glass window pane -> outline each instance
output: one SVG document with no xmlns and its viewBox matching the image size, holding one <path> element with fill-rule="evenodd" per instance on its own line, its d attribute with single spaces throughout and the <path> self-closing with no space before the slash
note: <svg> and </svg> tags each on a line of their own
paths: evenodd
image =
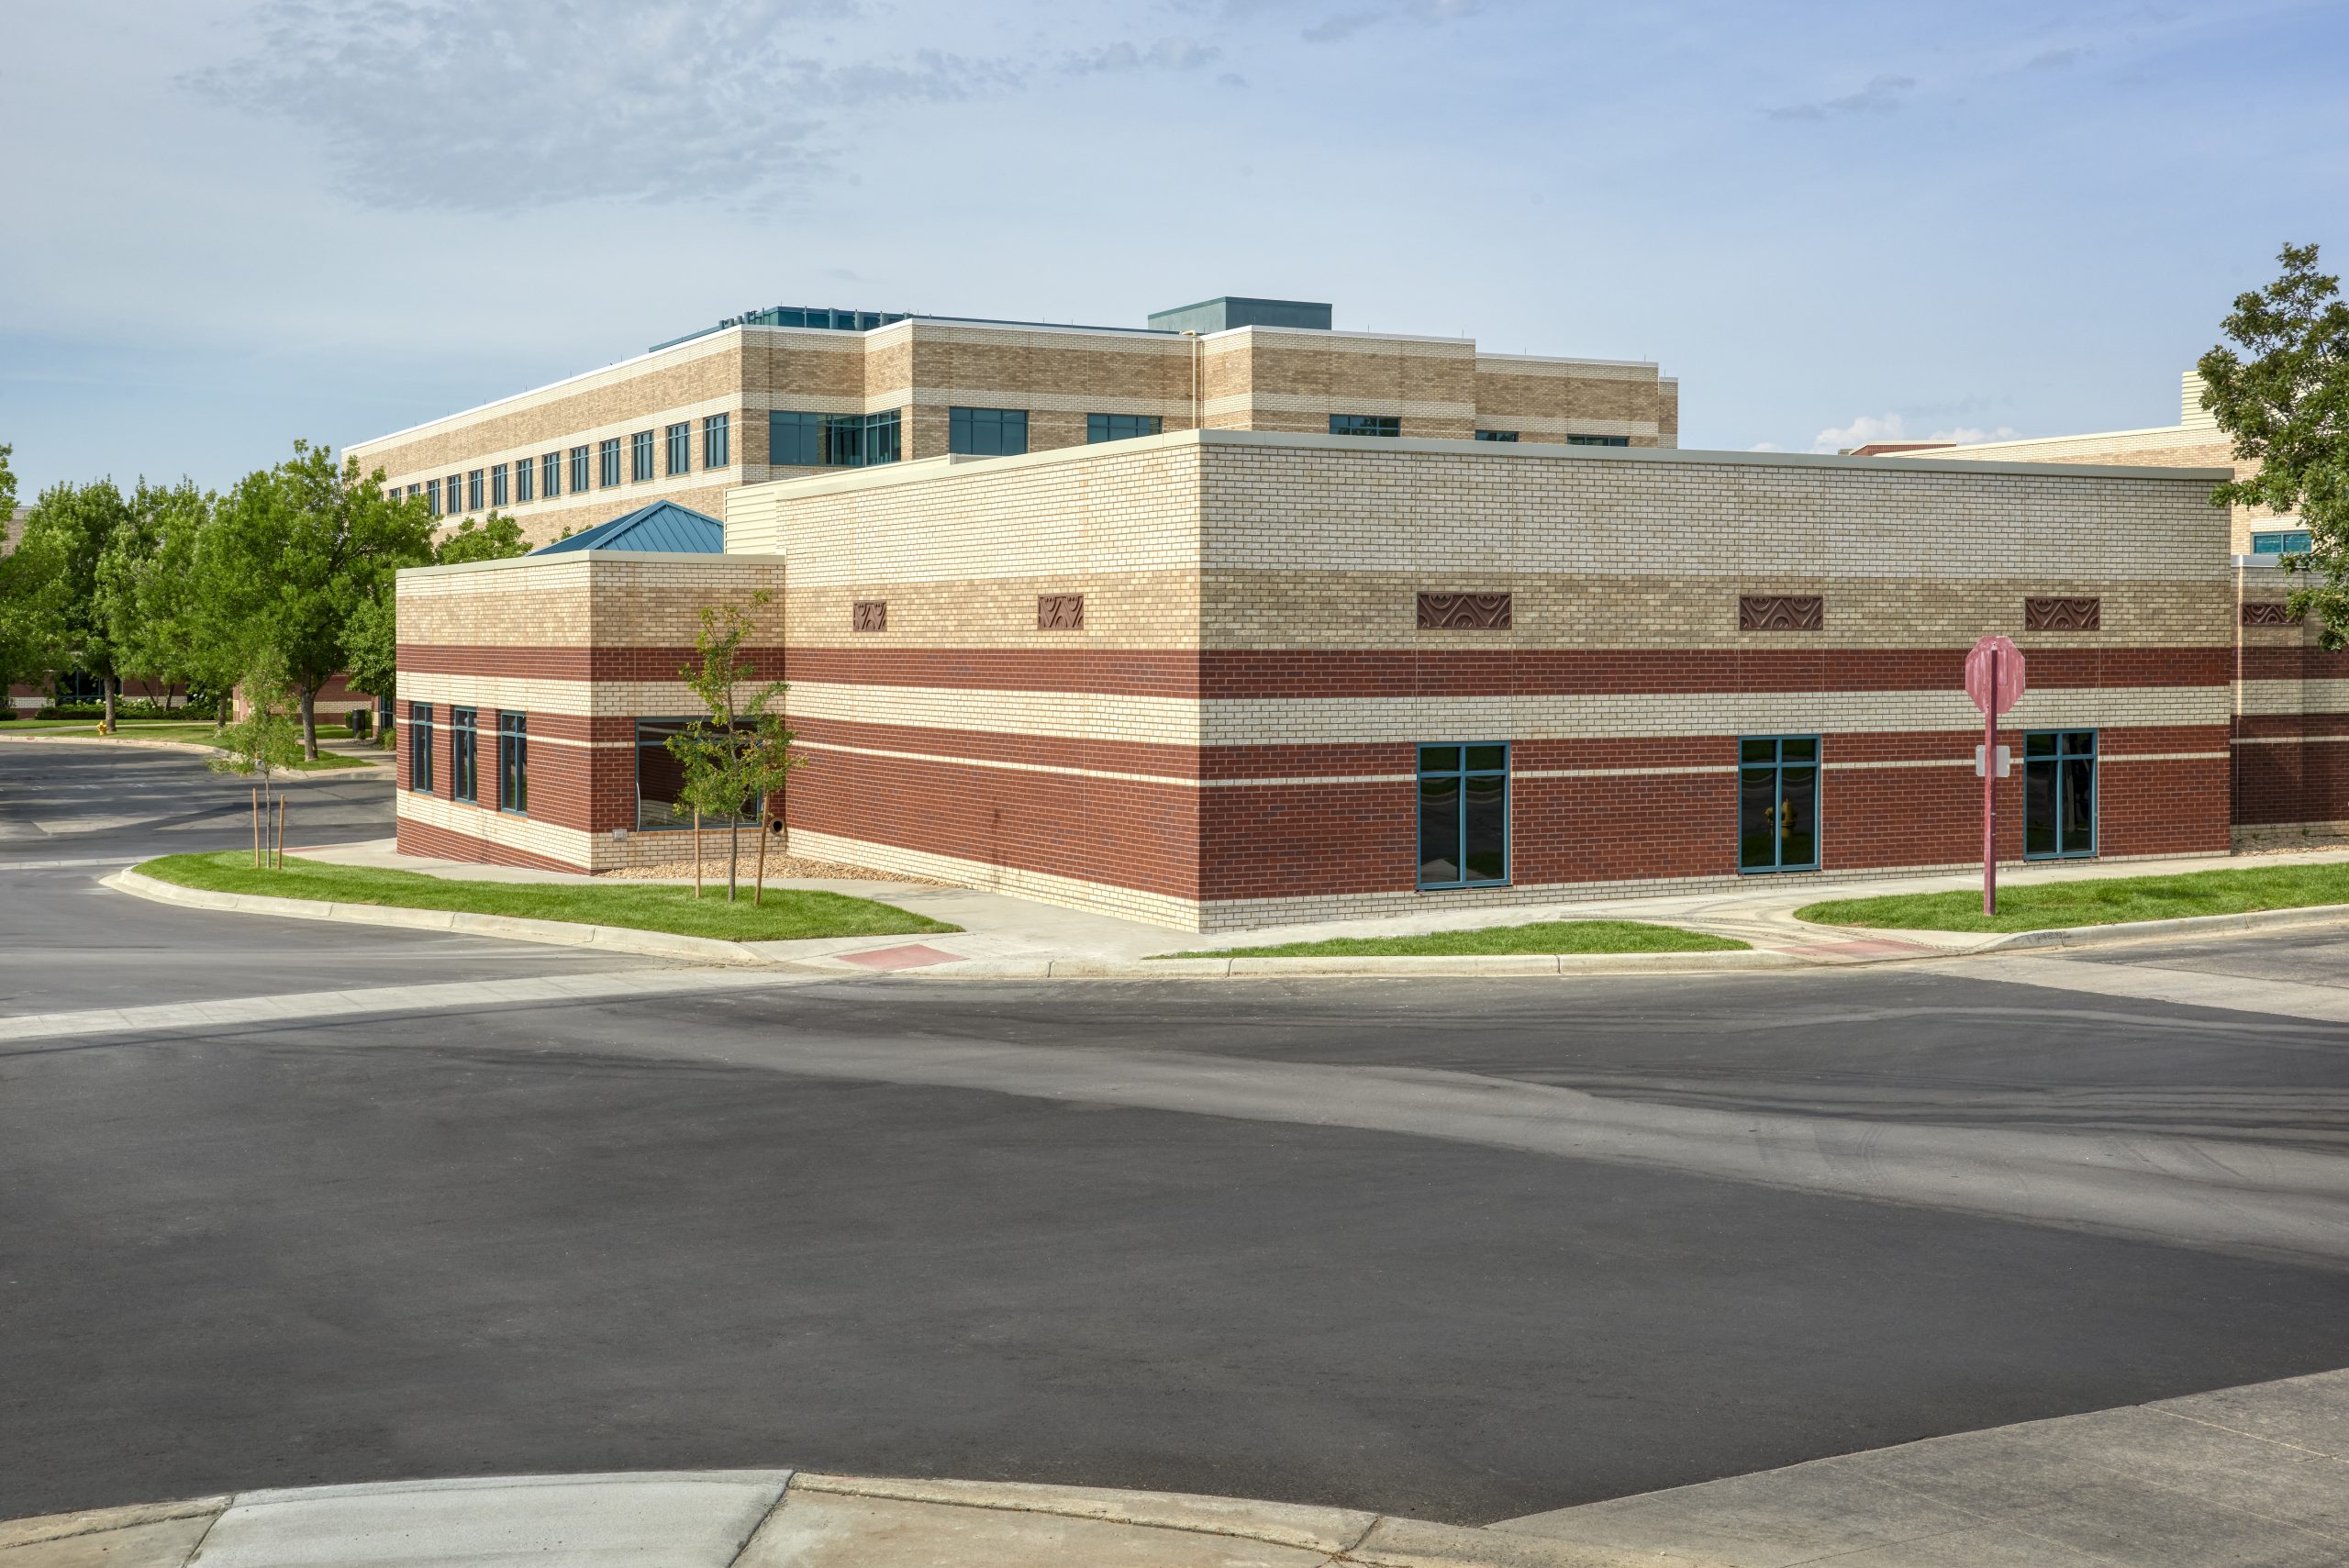
<svg viewBox="0 0 2349 1568">
<path fill-rule="evenodd" d="M 2060 851 L 2066 854 L 2082 855 L 2092 853 L 2095 847 L 2095 762 L 2085 758 L 2065 761 L 2062 765 L 2061 797 Z"/>
<path fill-rule="evenodd" d="M 2025 736 L 2025 755 L 2031 757 L 2055 755 L 2057 746 L 2057 735 L 2054 732 L 2032 732 Z"/>
<path fill-rule="evenodd" d="M 1782 740 L 1779 743 L 1781 761 L 1815 761 L 1818 754 L 1818 741 L 1812 738 Z"/>
<path fill-rule="evenodd" d="M 1775 762 L 1776 757 L 1776 741 L 1769 740 L 1744 740 L 1740 742 L 1740 762 L 1748 763 Z"/>
<path fill-rule="evenodd" d="M 1741 768 L 1739 778 L 1740 867 L 1745 869 L 1770 869 L 1776 866 L 1776 771 L 1773 768 Z"/>
<path fill-rule="evenodd" d="M 1791 767 L 1782 770 L 1778 809 L 1778 864 L 1785 868 L 1809 868 L 1818 862 L 1818 770 L 1814 767 Z"/>
<path fill-rule="evenodd" d="M 2069 754 L 2081 756 L 2093 755 L 2096 737 L 2095 731 L 2074 731 L 2065 733 L 2064 740 L 2064 751 Z"/>
<path fill-rule="evenodd" d="M 1478 774 L 1466 779 L 1464 805 L 1464 880 L 1490 883 L 1504 881 L 1507 875 L 1507 779 L 1503 774 Z"/>
<path fill-rule="evenodd" d="M 1457 777 L 1423 778 L 1419 785 L 1419 881 L 1424 884 L 1453 884 L 1461 880 L 1460 813 L 1460 785 Z"/>
<path fill-rule="evenodd" d="M 2055 797 L 2057 762 L 2051 761 L 2031 761 L 2025 766 L 2024 792 L 2025 801 L 2025 851 L 2028 856 L 2051 855 L 2057 852 Z"/>
<path fill-rule="evenodd" d="M 1506 769 L 1507 748 L 1500 745 L 1471 746 L 1465 749 L 1465 767 L 1476 771 L 1494 771 Z"/>
<path fill-rule="evenodd" d="M 1419 767 L 1422 773 L 1455 771 L 1460 767 L 1461 748 L 1456 746 L 1421 746 L 1419 751 Z"/>
</svg>

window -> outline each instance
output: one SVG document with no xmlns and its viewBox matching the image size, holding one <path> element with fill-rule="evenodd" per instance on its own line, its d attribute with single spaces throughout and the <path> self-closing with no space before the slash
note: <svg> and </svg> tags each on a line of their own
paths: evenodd
<svg viewBox="0 0 2349 1568">
<path fill-rule="evenodd" d="M 1815 737 L 1768 737 L 1741 739 L 1739 764 L 1739 869 L 1742 872 L 1815 870 L 1819 864 L 1819 740 Z"/>
<path fill-rule="evenodd" d="M 505 812 L 528 813 L 526 716 L 521 713 L 500 711 L 497 717 L 498 809 Z"/>
<path fill-rule="evenodd" d="M 559 451 L 549 451 L 540 459 L 540 490 L 544 498 L 550 500 L 556 498 L 562 493 L 562 454 Z"/>
<path fill-rule="evenodd" d="M 901 410 L 869 415 L 822 415 L 806 412 L 771 411 L 769 415 L 769 463 L 775 466 L 867 466 L 897 462 L 901 453 Z"/>
<path fill-rule="evenodd" d="M 1028 413 L 1024 410 L 954 406 L 950 409 L 949 452 L 976 455 L 1020 455 L 1028 451 Z"/>
<path fill-rule="evenodd" d="M 1420 746 L 1418 752 L 1419 886 L 1428 888 L 1501 884 L 1508 880 L 1508 747 L 1504 743 Z"/>
<path fill-rule="evenodd" d="M 1628 448 L 1631 442 L 1628 436 L 1570 434 L 1564 438 L 1565 444 L 1578 446 L 1620 448 Z"/>
<path fill-rule="evenodd" d="M 509 469 L 507 464 L 498 463 L 490 469 L 490 506 L 504 506 L 509 503 Z"/>
<path fill-rule="evenodd" d="M 447 477 L 445 491 L 446 511 L 452 516 L 463 510 L 462 498 L 462 475 L 452 473 Z"/>
<path fill-rule="evenodd" d="M 1390 417 L 1342 414 L 1333 414 L 1329 417 L 1330 434 L 1340 435 L 1394 438 L 1399 436 L 1399 417 Z"/>
<path fill-rule="evenodd" d="M 2311 547 L 2311 536 L 2307 530 L 2265 530 L 2253 532 L 2251 539 L 2253 554 L 2287 554 L 2307 552 Z"/>
<path fill-rule="evenodd" d="M 630 439 L 630 478 L 632 482 L 651 481 L 654 476 L 654 433 L 649 429 L 632 433 Z"/>
<path fill-rule="evenodd" d="M 1087 441 L 1094 443 L 1162 434 L 1163 420 L 1161 416 L 1087 414 Z"/>
<path fill-rule="evenodd" d="M 1505 442 L 1513 443 L 1520 441 L 1520 433 L 1514 430 L 1490 430 L 1479 429 L 1475 432 L 1474 439 L 1480 441 Z"/>
<path fill-rule="evenodd" d="M 706 470 L 725 468 L 730 465 L 730 414 L 720 413 L 706 417 L 703 421 L 703 465 Z"/>
<path fill-rule="evenodd" d="M 451 732 L 450 748 L 452 799 L 471 803 L 477 801 L 476 758 L 477 728 L 475 709 L 457 707 L 451 709 L 450 725 Z"/>
<path fill-rule="evenodd" d="M 689 420 L 671 424 L 665 429 L 665 473 L 670 475 L 685 474 L 690 470 L 692 426 Z"/>
<path fill-rule="evenodd" d="M 425 482 L 425 493 L 429 509 L 433 516 L 438 517 L 442 514 L 441 493 L 441 483 L 437 477 Z"/>
<path fill-rule="evenodd" d="M 467 474 L 467 511 L 480 511 L 484 505 L 484 470 L 476 469 Z"/>
<path fill-rule="evenodd" d="M 617 486 L 620 482 L 620 455 L 621 442 L 617 437 L 601 440 L 598 444 L 598 487 L 607 488 Z"/>
<path fill-rule="evenodd" d="M 2024 746 L 2025 858 L 2087 858 L 2097 853 L 2096 773 L 2097 733 L 2093 730 L 2027 732 Z"/>
<path fill-rule="evenodd" d="M 516 462 L 513 466 L 513 499 L 518 504 L 529 503 L 533 498 L 535 469 L 533 461 L 526 458 Z"/>
<path fill-rule="evenodd" d="M 429 703 L 411 703 L 408 735 L 410 754 L 410 789 L 429 794 L 433 787 L 433 709 Z"/>
</svg>

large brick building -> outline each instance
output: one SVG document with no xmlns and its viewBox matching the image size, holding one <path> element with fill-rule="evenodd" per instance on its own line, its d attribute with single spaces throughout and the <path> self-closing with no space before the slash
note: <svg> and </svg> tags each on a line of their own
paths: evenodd
<svg viewBox="0 0 2349 1568">
<path fill-rule="evenodd" d="M 2240 667 L 2232 738 L 2235 821 L 2245 842 L 2338 835 L 2349 829 L 2349 652 L 2329 652 L 2319 645 L 2317 626 L 2290 618 L 2285 602 L 2296 583 L 2281 565 L 2288 555 L 2308 549 L 2309 536 L 2298 518 L 2237 506 L 2228 515 L 2233 595 L 2238 605 Z M 2203 383 L 2191 370 L 2181 376 L 2178 425 L 1984 443 L 1912 448 L 1901 454 L 1953 462 L 2084 463 L 2215 469 L 2228 473 L 2254 472 L 2254 464 L 2235 459 L 2232 440 L 2202 406 Z"/>
<path fill-rule="evenodd" d="M 349 448 L 398 492 L 429 497 L 441 516 L 504 509 L 539 543 L 659 498 L 717 514 L 728 489 L 777 478 L 947 455 L 1014 455 L 1195 428 L 1668 448 L 1677 445 L 1677 384 L 1649 363 L 1493 354 L 1469 339 L 1330 331 L 1328 305 L 1227 297 L 1156 315 L 1146 328 L 1092 328 L 780 307 L 744 316 L 606 368 Z"/>
<path fill-rule="evenodd" d="M 742 486 L 725 495 L 725 555 L 570 553 L 401 575 L 402 847 L 423 852 L 596 869 L 682 852 L 656 763 L 664 726 L 692 710 L 678 679 L 700 604 L 771 592 L 758 638 L 761 670 L 785 677 L 807 762 L 785 803 L 796 851 L 1196 928 L 1728 883 L 1742 875 L 1842 876 L 1966 863 L 1978 851 L 1977 717 L 1958 687 L 1964 651 L 1987 631 L 2011 634 L 2029 655 L 2032 689 L 2006 726 L 2021 764 L 2004 789 L 2005 854 L 2126 857 L 2223 851 L 2230 841 L 2229 741 L 2240 620 L 2225 517 L 2207 506 L 2212 471 L 1683 451 L 1671 449 L 1211 428 L 982 459 L 951 455 Z"/>
</svg>

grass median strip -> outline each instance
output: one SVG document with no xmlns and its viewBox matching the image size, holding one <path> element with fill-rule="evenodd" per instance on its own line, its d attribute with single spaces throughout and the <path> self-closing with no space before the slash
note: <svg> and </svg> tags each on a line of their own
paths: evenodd
<svg viewBox="0 0 2349 1568">
<path fill-rule="evenodd" d="M 40 736 L 98 741 L 141 740 L 195 744 L 221 750 L 215 727 L 208 722 L 184 722 L 145 720 L 123 720 L 113 736 L 100 736 L 94 721 L 12 721 L 0 724 L 0 738 Z M 298 760 L 289 765 L 293 771 L 314 772 L 372 767 L 376 764 L 363 757 L 322 751 L 317 761 Z"/>
<path fill-rule="evenodd" d="M 1797 918 L 1820 924 L 1989 933 L 2012 932 L 2349 904 L 2349 862 L 2241 868 L 2162 876 L 2099 878 L 2001 886 L 1996 917 L 1984 917 L 1978 890 L 1826 901 L 1798 908 Z"/>
<path fill-rule="evenodd" d="M 1394 937 L 1338 938 L 1322 940 L 1152 955 L 1163 958 L 1446 956 L 1720 951 L 1747 949 L 1743 941 L 1661 925 L 1620 920 L 1566 920 Z"/>
<path fill-rule="evenodd" d="M 723 880 L 696 901 L 691 888 L 640 882 L 603 885 L 451 880 L 389 869 L 340 866 L 288 855 L 279 872 L 255 868 L 247 851 L 163 856 L 134 869 L 159 881 L 206 890 L 337 903 L 441 910 L 609 926 L 690 936 L 751 941 L 831 937 L 939 933 L 961 929 L 884 903 L 829 892 L 769 887 L 760 906 L 753 908 L 747 883 L 735 904 L 726 902 Z"/>
</svg>

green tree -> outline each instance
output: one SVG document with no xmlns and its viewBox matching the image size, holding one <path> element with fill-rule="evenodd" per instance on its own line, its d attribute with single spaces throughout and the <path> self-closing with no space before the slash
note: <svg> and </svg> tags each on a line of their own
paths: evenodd
<svg viewBox="0 0 2349 1568">
<path fill-rule="evenodd" d="M 184 557 L 169 546 L 201 528 L 209 516 L 209 499 L 188 480 L 172 487 L 152 484 L 142 478 L 128 502 L 125 514 L 100 552 L 94 573 L 92 613 L 114 650 L 119 673 L 158 680 L 166 686 L 186 684 L 194 698 L 202 683 L 199 659 L 180 640 L 173 613 L 185 595 Z"/>
<path fill-rule="evenodd" d="M 129 506 L 111 479 L 81 485 L 61 482 L 42 492 L 28 513 L 12 562 L 24 635 L 43 670 L 53 673 L 79 669 L 99 679 L 103 692 L 105 729 L 112 731 L 120 685 L 119 651 L 98 605 L 97 571 L 102 555 L 129 517 Z"/>
<path fill-rule="evenodd" d="M 273 654 L 298 708 L 304 754 L 317 758 L 316 697 L 344 661 L 346 630 L 354 609 L 377 595 L 396 569 L 430 561 L 432 521 L 421 498 L 395 498 L 384 493 L 381 471 L 363 476 L 353 459 L 338 470 L 328 449 L 296 440 L 293 459 L 248 476 L 218 501 L 212 523 L 197 535 L 194 573 L 194 630 L 223 651 L 265 649 Z"/>
<path fill-rule="evenodd" d="M 2316 579 L 2289 595 L 2293 613 L 2318 617 L 2321 646 L 2332 651 L 2349 645 L 2349 303 L 2343 300 L 2336 277 L 2320 273 L 2317 245 L 2285 245 L 2279 254 L 2281 275 L 2261 291 L 2239 295 L 2222 329 L 2237 347 L 2215 346 L 2197 364 L 2206 385 L 2202 405 L 2233 438 L 2235 457 L 2259 465 L 2256 472 L 2216 487 L 2213 505 L 2263 506 L 2280 516 L 2297 515 L 2312 539 L 2307 553 L 2285 557 L 2285 570 Z"/>
<path fill-rule="evenodd" d="M 10 461 L 14 447 L 0 443 L 0 687 L 36 678 L 39 673 L 33 651 L 28 596 L 20 568 L 15 564 L 15 514 L 17 487 Z"/>
<path fill-rule="evenodd" d="M 396 636 L 395 615 L 395 575 L 386 573 L 374 593 L 353 606 L 344 629 L 344 666 L 351 688 L 383 699 L 395 695 Z M 494 510 L 482 519 L 466 518 L 456 529 L 441 534 L 432 547 L 431 564 L 441 565 L 518 557 L 529 551 L 518 524 L 510 517 Z"/>
<path fill-rule="evenodd" d="M 696 646 L 700 664 L 681 669 L 680 675 L 709 713 L 664 743 L 683 766 L 680 798 L 699 814 L 723 816 L 729 826 L 729 901 L 738 897 L 740 821 L 753 809 L 760 836 L 760 875 L 753 900 L 763 897 L 764 842 L 771 797 L 784 787 L 788 773 L 804 761 L 790 750 L 796 734 L 786 726 L 781 704 L 788 686 L 781 680 L 754 684 L 755 671 L 740 651 L 753 626 L 750 617 L 739 606 L 704 606 Z M 763 590 L 752 596 L 753 606 L 764 606 L 772 596 Z"/>
<path fill-rule="evenodd" d="M 239 684 L 246 698 L 246 717 L 221 730 L 222 753 L 206 761 L 212 771 L 256 779 L 253 805 L 254 855 L 256 867 L 273 862 L 282 866 L 283 831 L 276 833 L 273 854 L 264 852 L 271 837 L 273 774 L 290 768 L 303 753 L 303 738 L 288 710 L 291 704 L 281 663 L 273 652 L 247 671 Z"/>
</svg>

